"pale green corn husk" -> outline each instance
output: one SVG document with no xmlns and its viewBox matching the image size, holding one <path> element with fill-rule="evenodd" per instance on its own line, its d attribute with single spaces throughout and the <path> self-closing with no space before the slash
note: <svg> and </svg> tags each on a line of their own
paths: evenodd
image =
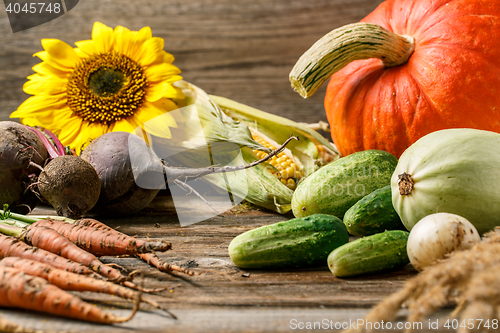
<svg viewBox="0 0 500 333">
<path fill-rule="evenodd" d="M 182 80 L 173 84 L 181 89 L 186 97 L 184 99 L 176 102 L 181 107 L 181 111 L 176 110 L 168 113 L 174 116 L 177 123 L 177 127 L 172 134 L 172 138 L 173 142 L 168 143 L 172 147 L 176 147 L 192 149 L 200 147 L 206 147 L 206 143 L 217 142 L 229 142 L 254 149 L 266 149 L 253 139 L 247 125 L 226 115 L 216 103 L 201 89 L 194 85 Z M 186 106 L 195 106 L 195 108 L 182 108 Z M 201 121 L 201 127 L 198 125 Z"/>
<path fill-rule="evenodd" d="M 181 106 L 191 106 L 191 108 L 184 108 L 170 112 L 174 117 L 178 126 L 172 129 L 172 139 L 166 140 L 151 138 L 154 149 L 160 157 L 165 154 L 170 155 L 168 161 L 172 166 L 193 167 L 205 167 L 214 163 L 213 158 L 207 158 L 203 152 L 209 147 L 212 156 L 216 156 L 219 164 L 250 163 L 258 159 L 253 150 L 271 151 L 253 139 L 249 128 L 262 134 L 279 145 L 292 135 L 299 137 L 299 141 L 292 140 L 287 147 L 291 149 L 289 153 L 298 159 L 297 163 L 303 166 L 303 171 L 306 176 L 324 164 L 337 158 L 338 154 L 334 146 L 319 134 L 305 125 L 297 123 L 285 118 L 273 115 L 221 97 L 207 95 L 203 90 L 185 81 L 181 81 L 174 84 L 182 89 L 186 97 L 183 101 L 175 101 Z M 203 178 L 223 191 L 230 189 L 237 196 L 243 195 L 247 202 L 281 213 L 289 212 L 293 191 L 281 183 L 269 170 L 277 170 L 265 162 L 246 170 L 238 171 L 238 176 L 231 177 L 231 186 L 228 187 L 228 174 L 214 174 Z M 324 147 L 322 155 L 317 148 L 318 144 Z M 238 160 L 234 158 L 241 153 Z"/>
</svg>

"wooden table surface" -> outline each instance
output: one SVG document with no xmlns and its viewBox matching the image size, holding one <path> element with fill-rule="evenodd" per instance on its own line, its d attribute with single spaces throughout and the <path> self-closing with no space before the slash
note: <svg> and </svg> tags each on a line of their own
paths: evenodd
<svg viewBox="0 0 500 333">
<path fill-rule="evenodd" d="M 190 226 L 180 227 L 171 198 L 161 194 L 148 208 L 139 215 L 123 218 L 99 218 L 104 222 L 122 232 L 142 238 L 162 238 L 172 242 L 174 250 L 158 255 L 165 261 L 195 270 L 202 274 L 190 277 L 179 273 L 172 274 L 162 273 L 135 257 L 101 257 L 104 263 L 117 263 L 129 271 L 139 270 L 144 273 L 143 278 L 136 280 L 151 288 L 169 287 L 153 297 L 177 316 L 179 320 L 174 320 L 164 313 L 147 305 L 142 306 L 140 311 L 130 322 L 108 326 L 89 324 L 18 310 L 1 310 L 0 314 L 6 318 L 25 325 L 49 330 L 79 332 L 99 331 L 112 333 L 143 332 L 290 332 L 301 323 L 319 322 L 325 325 L 339 325 L 362 320 L 372 306 L 402 286 L 405 280 L 415 276 L 416 271 L 409 265 L 400 270 L 385 274 L 345 279 L 340 279 L 331 274 L 327 267 L 301 270 L 246 270 L 237 268 L 230 260 L 227 250 L 230 241 L 239 234 L 256 227 L 289 219 L 290 215 L 281 215 L 264 211 L 239 207 L 208 220 Z M 113 296 L 84 292 L 78 294 L 86 300 L 116 314 L 125 315 L 131 310 L 132 303 Z M 41 206 L 35 209 L 34 214 L 55 214 L 51 207 Z M 444 323 L 445 310 L 430 318 Z M 398 322 L 404 323 L 404 309 L 398 318 Z M 442 327 L 432 332 L 449 332 Z M 404 332 L 392 328 L 389 332 Z"/>
<path fill-rule="evenodd" d="M 300 55 L 319 38 L 334 28 L 360 20 L 378 5 L 380 0 L 115 0 L 82 0 L 73 10 L 58 19 L 25 31 L 12 33 L 5 10 L 0 10 L 0 120 L 5 120 L 28 96 L 21 90 L 27 76 L 32 74 L 31 67 L 39 61 L 31 55 L 41 50 L 40 39 L 57 38 L 69 43 L 90 38 L 93 21 L 100 21 L 110 26 L 123 25 L 135 31 L 146 25 L 151 26 L 154 36 L 165 38 L 165 49 L 176 57 L 175 63 L 182 71 L 185 79 L 213 94 L 224 96 L 249 105 L 302 122 L 315 122 L 326 119 L 323 108 L 324 86 L 309 100 L 304 100 L 289 87 L 288 73 Z M 174 250 L 161 256 L 172 263 L 194 267 L 206 273 L 193 277 L 161 273 L 135 258 L 102 259 L 107 262 L 116 262 L 129 270 L 139 269 L 145 272 L 145 285 L 150 286 L 169 286 L 162 294 L 169 301 L 164 301 L 180 319 L 175 321 L 160 312 L 145 307 L 128 323 L 107 327 L 83 323 L 22 311 L 1 309 L 0 314 L 8 319 L 30 327 L 77 332 L 294 332 L 294 323 L 321 322 L 342 323 L 362 318 L 370 307 L 400 287 L 405 280 L 416 274 L 411 267 L 390 274 L 350 279 L 337 279 L 325 268 L 318 269 L 277 271 L 243 271 L 233 265 L 227 253 L 227 246 L 233 237 L 251 228 L 291 218 L 268 212 L 236 209 L 196 225 L 180 227 L 171 204 L 164 197 L 156 200 L 153 211 L 123 219 L 105 219 L 106 223 L 126 233 L 141 237 L 166 238 L 173 243 Z M 114 297 L 85 293 L 81 296 L 115 313 L 127 314 L 131 304 Z M 54 213 L 42 206 L 37 212 Z"/>
</svg>

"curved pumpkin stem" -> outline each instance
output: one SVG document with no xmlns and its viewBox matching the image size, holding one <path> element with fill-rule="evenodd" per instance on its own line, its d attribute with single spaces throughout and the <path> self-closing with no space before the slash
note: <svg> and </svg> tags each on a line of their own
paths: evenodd
<svg viewBox="0 0 500 333">
<path fill-rule="evenodd" d="M 303 97 L 307 98 L 314 94 L 319 87 L 333 74 L 341 69 L 354 60 L 377 58 L 382 60 L 384 66 L 389 67 L 400 65 L 408 60 L 414 49 L 414 39 L 409 36 L 401 36 L 387 30 L 376 24 L 364 23 L 354 23 L 336 29 L 330 32 L 317 41 L 312 47 L 301 56 L 290 73 L 289 77 L 293 88 Z"/>
</svg>

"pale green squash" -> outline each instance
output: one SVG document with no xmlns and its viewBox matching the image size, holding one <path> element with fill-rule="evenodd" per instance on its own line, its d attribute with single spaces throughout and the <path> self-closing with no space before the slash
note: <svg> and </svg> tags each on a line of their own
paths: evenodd
<svg viewBox="0 0 500 333">
<path fill-rule="evenodd" d="M 448 129 L 431 133 L 418 140 L 403 153 L 399 160 L 391 181 L 393 205 L 405 226 L 409 231 L 422 218 L 430 214 L 440 212 L 452 213 L 465 217 L 475 226 L 480 234 L 484 233 L 500 225 L 500 134 L 492 132 L 472 129 Z"/>
</svg>

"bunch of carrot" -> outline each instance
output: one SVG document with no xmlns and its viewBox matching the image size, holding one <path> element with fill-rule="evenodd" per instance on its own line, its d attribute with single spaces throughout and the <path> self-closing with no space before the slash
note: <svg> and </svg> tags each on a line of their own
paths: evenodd
<svg viewBox="0 0 500 333">
<path fill-rule="evenodd" d="M 15 307 L 39 311 L 76 319 L 106 324 L 121 322 L 131 319 L 137 310 L 141 301 L 160 309 L 168 311 L 155 301 L 141 293 L 156 291 L 143 288 L 132 282 L 133 274 L 126 276 L 116 268 L 102 263 L 97 257 L 102 256 L 135 255 L 161 270 L 168 272 L 177 271 L 191 275 L 195 273 L 181 267 L 163 262 L 155 253 L 169 250 L 171 246 L 170 242 L 139 239 L 121 233 L 94 219 L 73 220 L 59 217 L 38 217 L 11 213 L 4 208 L 0 213 L 0 307 Z M 81 300 L 67 291 L 89 291 L 106 293 L 129 299 L 136 300 L 136 306 L 131 315 L 125 318 L 117 317 Z"/>
</svg>

